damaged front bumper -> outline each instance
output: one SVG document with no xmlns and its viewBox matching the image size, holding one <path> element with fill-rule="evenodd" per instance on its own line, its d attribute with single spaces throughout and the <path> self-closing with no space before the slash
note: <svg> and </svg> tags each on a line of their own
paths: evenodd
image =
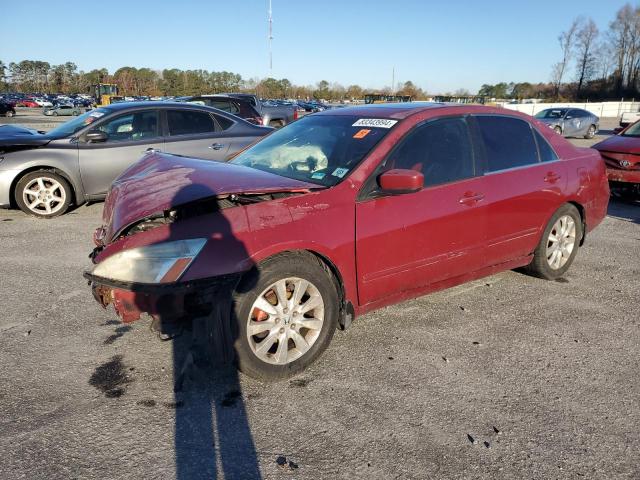
<svg viewBox="0 0 640 480">
<path fill-rule="evenodd" d="M 640 170 L 629 170 L 615 169 L 607 166 L 606 170 L 608 179 L 610 181 L 620 182 L 625 183 L 640 183 Z"/>
<path fill-rule="evenodd" d="M 83 276 L 87 279 L 97 302 L 105 308 L 112 303 L 117 314 L 126 324 L 139 319 L 145 313 L 156 319 L 165 322 L 176 322 L 210 314 L 215 307 L 221 305 L 229 305 L 234 290 L 241 276 L 237 274 L 226 275 L 191 281 L 162 284 L 147 284 L 124 282 L 104 278 L 93 275 L 89 272 L 84 272 Z"/>
</svg>

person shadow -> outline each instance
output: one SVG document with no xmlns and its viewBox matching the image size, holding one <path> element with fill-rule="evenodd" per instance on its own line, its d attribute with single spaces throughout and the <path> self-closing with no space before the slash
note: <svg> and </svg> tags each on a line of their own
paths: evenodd
<svg viewBox="0 0 640 480">
<path fill-rule="evenodd" d="M 186 297 L 188 302 L 197 305 L 184 315 L 180 315 L 172 304 L 175 300 L 168 296 L 158 300 L 164 314 L 154 316 L 152 327 L 162 338 L 172 342 L 174 399 L 168 406 L 175 408 L 174 440 L 176 480 L 215 479 L 219 474 L 226 479 L 261 479 L 258 458 L 242 394 L 233 346 L 238 334 L 233 297 L 234 288 L 250 289 L 256 284 L 236 286 L 237 282 L 230 282 L 227 286 L 212 288 L 200 285 Z M 225 259 L 247 259 L 248 255 L 243 243 L 235 237 L 228 220 L 220 213 L 220 201 L 215 199 L 215 192 L 201 184 L 191 183 L 175 193 L 173 205 L 179 205 L 197 198 L 203 198 L 187 211 L 197 212 L 203 222 L 207 222 L 208 242 L 200 253 L 220 248 Z M 171 233 L 167 241 L 189 238 L 180 233 L 181 223 L 179 219 L 170 225 Z M 136 295 L 136 302 L 141 309 L 147 301 L 140 295 Z"/>
</svg>

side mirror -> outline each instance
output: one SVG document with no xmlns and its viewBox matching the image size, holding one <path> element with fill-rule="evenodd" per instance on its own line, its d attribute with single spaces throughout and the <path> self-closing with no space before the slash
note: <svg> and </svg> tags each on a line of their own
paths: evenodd
<svg viewBox="0 0 640 480">
<path fill-rule="evenodd" d="M 422 189 L 424 185 L 424 177 L 422 173 L 414 170 L 406 169 L 392 169 L 381 174 L 378 181 L 382 191 L 387 193 L 396 194 L 411 193 L 416 192 Z"/>
<path fill-rule="evenodd" d="M 567 120 L 571 119 L 574 117 L 570 115 L 568 115 L 564 118 Z"/>
<path fill-rule="evenodd" d="M 91 143 L 97 143 L 104 142 L 108 139 L 108 135 L 106 133 L 99 130 L 92 130 L 87 133 L 86 133 L 84 137 L 86 142 Z"/>
</svg>

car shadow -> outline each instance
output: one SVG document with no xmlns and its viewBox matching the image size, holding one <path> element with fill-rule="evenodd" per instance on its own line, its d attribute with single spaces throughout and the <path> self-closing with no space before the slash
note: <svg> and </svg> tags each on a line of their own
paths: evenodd
<svg viewBox="0 0 640 480">
<path fill-rule="evenodd" d="M 172 341 L 174 401 L 166 406 L 175 408 L 174 442 L 176 478 L 180 480 L 227 478 L 261 479 L 259 463 L 242 393 L 233 345 L 237 337 L 233 291 L 238 289 L 236 281 L 221 287 L 199 286 L 195 294 L 199 299 L 197 312 L 180 317 L 168 313 L 154 317 L 153 328 L 163 337 Z M 227 218 L 215 213 L 220 210 L 218 201 L 208 201 L 198 207 L 198 213 L 207 208 L 202 221 L 207 221 L 208 243 L 205 248 L 221 249 L 225 254 L 240 258 L 248 256 L 243 243 L 236 239 Z M 215 198 L 215 192 L 202 185 L 190 184 L 179 191 L 174 197 L 174 206 L 193 198 Z M 168 241 L 186 238 L 178 232 L 181 225 L 180 220 L 170 225 L 171 232 Z M 140 298 L 139 308 L 144 307 L 144 299 Z M 254 285 L 244 285 L 247 291 Z M 173 311 L 170 305 L 166 312 Z"/>
<path fill-rule="evenodd" d="M 613 129 L 599 129 L 597 135 L 601 135 L 606 136 L 614 135 L 615 133 Z"/>
</svg>

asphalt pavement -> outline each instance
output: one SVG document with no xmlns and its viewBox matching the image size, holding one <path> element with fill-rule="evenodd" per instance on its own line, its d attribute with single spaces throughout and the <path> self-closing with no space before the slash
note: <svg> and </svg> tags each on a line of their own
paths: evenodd
<svg viewBox="0 0 640 480">
<path fill-rule="evenodd" d="M 550 282 L 509 271 L 359 317 L 348 331 L 338 331 L 325 354 L 305 372 L 286 382 L 263 384 L 227 368 L 191 362 L 185 347 L 189 335 L 164 343 L 151 334 L 147 320 L 123 326 L 111 309 L 102 310 L 93 299 L 81 272 L 89 263 L 92 231 L 100 224 L 101 203 L 80 207 L 50 222 L 29 217 L 18 211 L 0 211 L 0 479 L 197 479 L 201 478 L 392 479 L 470 478 L 503 479 L 640 479 L 640 294 L 640 205 L 611 201 L 608 218 L 590 236 L 562 281 Z M 175 392 L 176 378 L 183 383 Z"/>
</svg>

